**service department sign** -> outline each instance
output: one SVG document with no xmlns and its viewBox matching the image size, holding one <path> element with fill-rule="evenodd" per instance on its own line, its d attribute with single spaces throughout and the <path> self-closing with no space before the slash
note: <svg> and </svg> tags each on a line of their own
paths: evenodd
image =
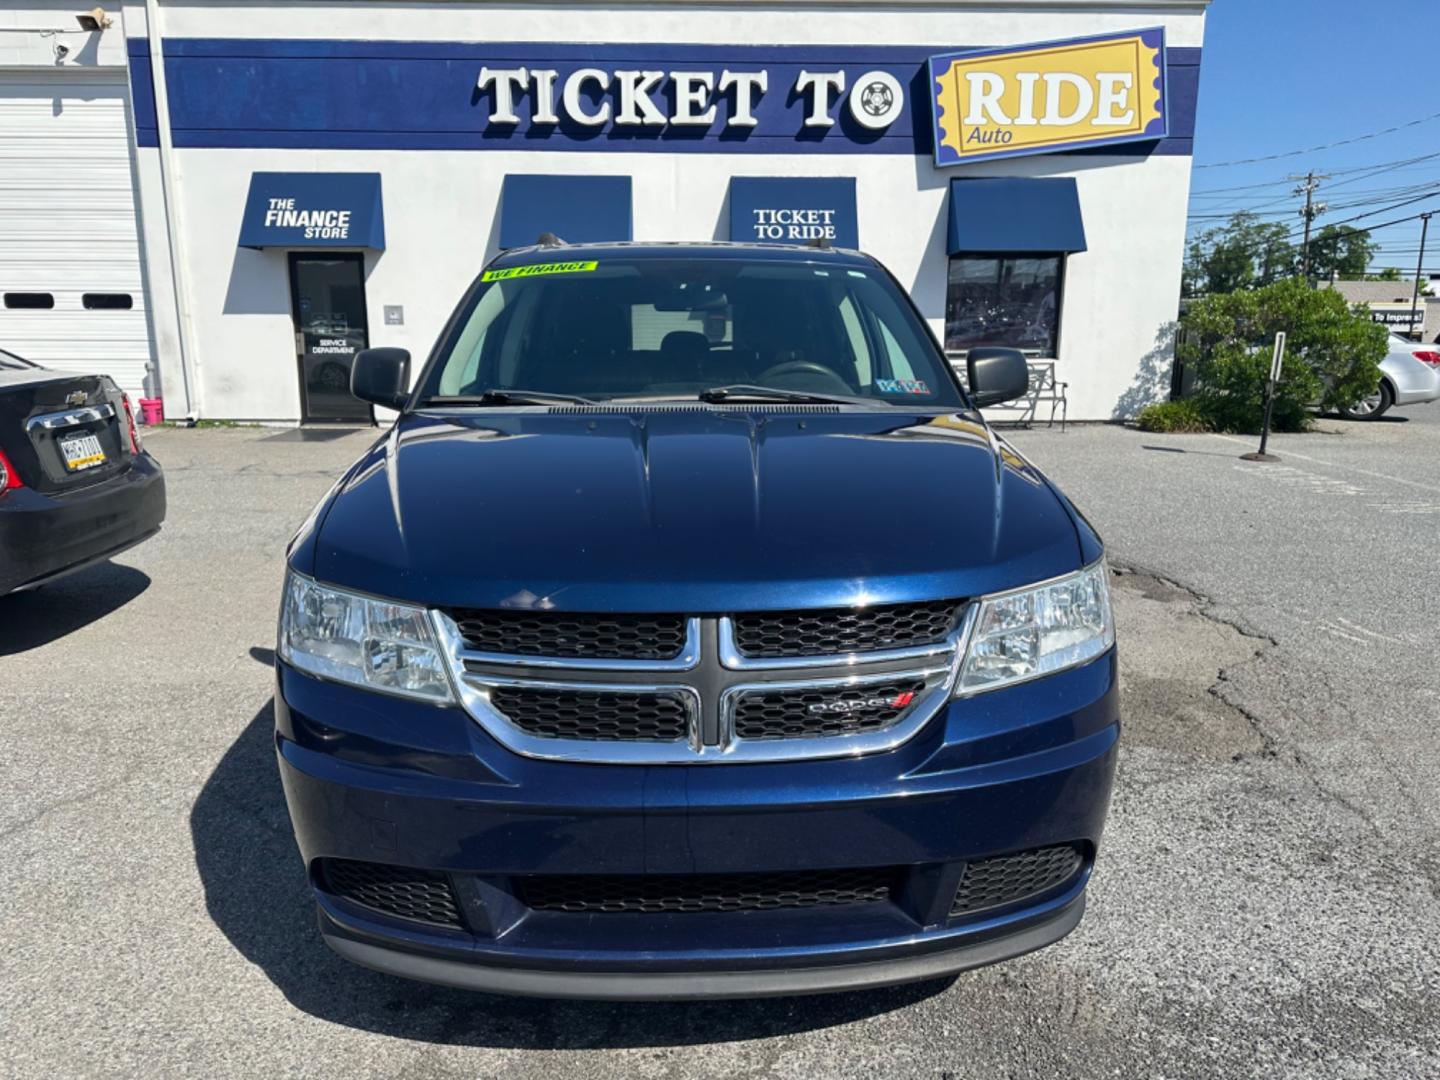
<svg viewBox="0 0 1440 1080">
<path fill-rule="evenodd" d="M 934 118 L 934 156 L 937 165 L 1161 138 L 1167 134 L 1164 29 L 1156 28 L 1119 34 L 1010 48 L 973 50 L 931 57 L 929 62 Z"/>
</svg>

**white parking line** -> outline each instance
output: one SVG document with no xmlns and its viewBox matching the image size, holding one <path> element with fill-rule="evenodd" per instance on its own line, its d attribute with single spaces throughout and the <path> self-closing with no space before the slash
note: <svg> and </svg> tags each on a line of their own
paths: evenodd
<svg viewBox="0 0 1440 1080">
<path fill-rule="evenodd" d="M 1237 463 L 1232 468 L 1252 476 L 1293 487 L 1303 487 L 1315 494 L 1342 496 L 1353 496 L 1367 494 L 1366 490 L 1347 481 L 1319 475 L 1309 471 L 1290 466 L 1270 464 L 1259 470 Z"/>
<path fill-rule="evenodd" d="M 1338 464 L 1302 454 L 1287 448 L 1284 453 L 1287 458 L 1294 458 L 1315 463 L 1330 468 L 1356 473 L 1378 479 L 1416 488 L 1433 493 L 1440 494 L 1440 486 L 1422 483 L 1404 478 L 1351 466 Z M 1254 438 L 1241 439 L 1237 437 L 1210 433 L 1210 437 L 1244 445 L 1253 445 Z"/>
<path fill-rule="evenodd" d="M 1396 514 L 1440 514 L 1440 503 L 1402 502 L 1394 502 L 1392 503 L 1374 503 L 1368 504 L 1371 508 L 1383 513 Z"/>
</svg>

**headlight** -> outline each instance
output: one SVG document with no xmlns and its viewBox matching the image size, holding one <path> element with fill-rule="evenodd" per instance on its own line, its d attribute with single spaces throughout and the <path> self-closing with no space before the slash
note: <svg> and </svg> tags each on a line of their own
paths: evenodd
<svg viewBox="0 0 1440 1080">
<path fill-rule="evenodd" d="M 1115 634 L 1108 590 L 1108 570 L 1103 559 L 1078 573 L 1029 588 L 983 598 L 956 688 L 956 695 L 971 694 L 1031 679 L 1088 662 L 1114 645 Z"/>
<path fill-rule="evenodd" d="M 327 586 L 292 572 L 287 575 L 280 619 L 278 654 L 296 669 L 329 679 L 383 692 L 440 703 L 453 701 L 449 680 L 424 609 L 368 597 Z"/>
</svg>

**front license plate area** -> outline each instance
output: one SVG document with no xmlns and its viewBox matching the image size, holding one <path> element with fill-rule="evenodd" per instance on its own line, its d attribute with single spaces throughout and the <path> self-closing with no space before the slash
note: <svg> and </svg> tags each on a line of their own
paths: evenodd
<svg viewBox="0 0 1440 1080">
<path fill-rule="evenodd" d="M 66 469 L 72 473 L 99 466 L 106 462 L 105 453 L 96 435 L 83 435 L 60 439 L 59 444 Z"/>
</svg>

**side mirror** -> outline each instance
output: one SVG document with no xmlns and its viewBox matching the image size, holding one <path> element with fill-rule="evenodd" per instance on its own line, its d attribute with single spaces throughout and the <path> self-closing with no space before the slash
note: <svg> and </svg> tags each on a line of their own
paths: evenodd
<svg viewBox="0 0 1440 1080">
<path fill-rule="evenodd" d="M 351 372 L 350 392 L 357 398 L 393 409 L 400 409 L 409 398 L 410 354 L 406 349 L 383 347 L 363 350 L 356 355 Z"/>
<path fill-rule="evenodd" d="M 1029 370 L 1022 352 L 1018 349 L 999 347 L 979 347 L 970 350 L 967 357 L 967 372 L 970 395 L 977 408 L 998 404 L 1024 396 L 1029 391 Z"/>
</svg>

